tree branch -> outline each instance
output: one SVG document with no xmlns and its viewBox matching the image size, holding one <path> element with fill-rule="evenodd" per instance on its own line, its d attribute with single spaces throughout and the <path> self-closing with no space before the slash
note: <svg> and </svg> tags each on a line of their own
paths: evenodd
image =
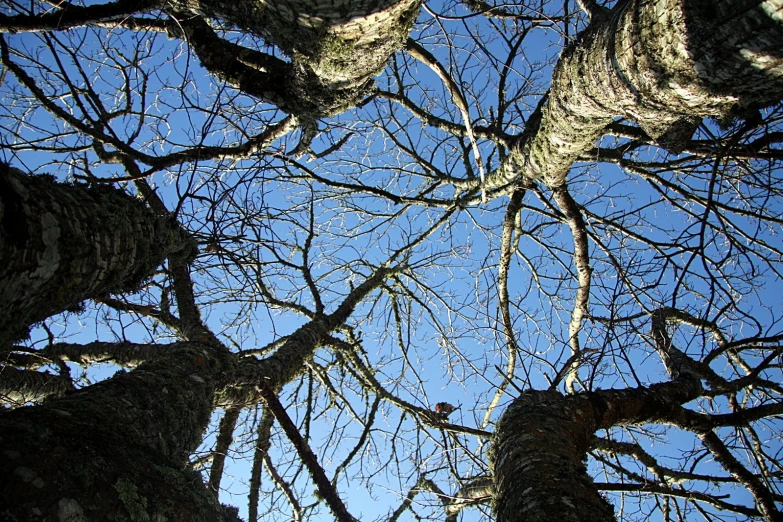
<svg viewBox="0 0 783 522">
<path fill-rule="evenodd" d="M 338 521 L 343 522 L 354 522 L 358 521 L 349 513 L 336 489 L 326 475 L 323 469 L 318 462 L 317 458 L 301 435 L 274 392 L 262 382 L 259 386 L 259 392 L 263 399 L 266 406 L 270 410 L 301 458 L 302 462 L 308 470 L 321 496 L 325 500 Z"/>
</svg>

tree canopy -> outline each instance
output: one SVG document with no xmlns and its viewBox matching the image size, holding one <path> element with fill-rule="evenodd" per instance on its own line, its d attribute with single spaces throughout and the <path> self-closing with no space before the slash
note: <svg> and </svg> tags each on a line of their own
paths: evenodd
<svg viewBox="0 0 783 522">
<path fill-rule="evenodd" d="M 780 520 L 783 507 L 783 301 L 783 4 L 778 0 L 463 1 L 341 0 L 336 2 L 121 0 L 113 2 L 7 2 L 0 10 L 0 394 L 1 474 L 15 477 L 0 489 L 0 513 L 22 520 L 314 520 L 332 516 L 339 520 Z"/>
</svg>

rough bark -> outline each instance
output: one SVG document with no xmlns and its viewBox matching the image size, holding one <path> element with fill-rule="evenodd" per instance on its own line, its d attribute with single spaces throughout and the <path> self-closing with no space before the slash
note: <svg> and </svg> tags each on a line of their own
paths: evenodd
<svg viewBox="0 0 783 522">
<path fill-rule="evenodd" d="M 210 420 L 214 391 L 231 372 L 230 354 L 196 342 L 172 345 L 171 354 L 143 364 L 132 372 L 119 374 L 110 379 L 38 406 L 20 408 L 0 415 L 0 439 L 3 449 L 0 459 L 0 514 L 12 520 L 170 520 L 194 521 L 236 520 L 236 513 L 219 505 L 196 473 L 186 471 L 187 456 L 196 449 Z"/>
<path fill-rule="evenodd" d="M 27 403 L 40 401 L 47 397 L 60 396 L 74 388 L 72 382 L 67 378 L 49 373 L 15 368 L 7 365 L 0 365 L 0 404 L 19 406 Z"/>
<path fill-rule="evenodd" d="M 149 211 L 142 203 L 110 187 L 90 188 L 56 183 L 46 177 L 26 175 L 17 169 L 0 162 L 0 347 L 25 337 L 31 325 L 57 313 L 77 307 L 83 300 L 107 294 L 132 291 L 159 266 L 169 253 L 193 248 L 191 241 L 178 225 Z"/>
<path fill-rule="evenodd" d="M 96 341 L 85 344 L 67 343 L 53 343 L 40 350 L 36 350 L 20 347 L 12 347 L 7 354 L 0 352 L 0 356 L 9 364 L 28 369 L 38 369 L 46 365 L 56 363 L 57 361 L 70 362 L 83 366 L 104 363 L 109 363 L 127 368 L 134 368 L 145 362 L 170 353 L 173 345 L 165 344 L 141 344 L 124 341 L 120 342 L 109 342 Z"/>
<path fill-rule="evenodd" d="M 320 117 L 336 114 L 356 105 L 368 92 L 374 76 L 380 73 L 389 57 L 403 46 L 419 12 L 422 0 L 340 0 L 336 1 L 270 0 L 242 0 L 231 2 L 220 0 L 119 0 L 83 7 L 68 4 L 58 5 L 39 14 L 9 16 L 0 14 L 0 32 L 62 30 L 87 25 L 109 24 L 123 26 L 128 19 L 130 28 L 151 20 L 132 17 L 158 8 L 167 12 L 175 19 L 156 27 L 159 31 L 163 26 L 171 36 L 184 37 L 207 69 L 244 92 L 261 98 L 296 116 L 302 122 L 311 122 Z M 218 36 L 203 17 L 219 19 L 280 48 L 292 61 L 287 62 L 261 52 L 235 44 Z"/>
<path fill-rule="evenodd" d="M 559 392 L 533 391 L 522 395 L 509 406 L 497 427 L 494 449 L 495 509 L 498 522 L 518 521 L 537 522 L 556 520 L 567 522 L 606 522 L 614 520 L 613 509 L 600 495 L 586 472 L 584 461 L 596 424 L 589 412 L 570 407 Z"/>
<path fill-rule="evenodd" d="M 644 388 L 597 391 L 565 396 L 556 391 L 529 391 L 521 395 L 509 406 L 497 426 L 493 448 L 493 475 L 495 479 L 495 511 L 498 522 L 541 522 L 553 520 L 568 522 L 607 522 L 615 520 L 612 506 L 601 496 L 588 474 L 584 462 L 596 430 L 618 425 L 652 421 L 664 417 L 677 406 L 697 397 L 701 391 L 700 380 L 685 374 L 681 379 Z"/>
<path fill-rule="evenodd" d="M 111 363 L 127 369 L 136 367 L 145 362 L 170 353 L 173 345 L 167 344 L 141 344 L 126 342 L 104 342 L 97 341 L 85 344 L 57 343 L 51 344 L 39 350 L 22 347 L 12 347 L 7 351 L 0 351 L 0 359 L 6 364 L 0 367 L 0 402 L 13 406 L 19 406 L 32 402 L 39 402 L 46 398 L 60 396 L 73 389 L 73 383 L 66 377 L 39 371 L 43 366 L 55 364 L 59 366 L 68 361 L 82 366 L 104 363 Z"/>
<path fill-rule="evenodd" d="M 690 137 L 702 117 L 724 117 L 748 107 L 769 105 L 781 99 L 783 88 L 783 2 L 775 0 L 629 0 L 620 3 L 606 16 L 599 16 L 576 42 L 565 50 L 553 74 L 548 102 L 542 109 L 540 123 L 523 137 L 512 149 L 514 167 L 501 169 L 490 179 L 486 189 L 501 186 L 520 176 L 543 179 L 550 187 L 561 187 L 571 166 L 583 153 L 591 149 L 613 119 L 624 117 L 636 122 L 663 146 L 677 152 Z"/>
<path fill-rule="evenodd" d="M 338 113 L 356 105 L 366 93 L 374 76 L 380 73 L 390 55 L 402 47 L 416 18 L 421 4 L 421 0 L 340 0 L 335 2 L 290 0 L 245 0 L 234 2 L 207 0 L 199 2 L 195 8 L 192 2 L 181 0 L 169 0 L 169 4 L 178 12 L 195 12 L 201 15 L 222 19 L 280 48 L 292 60 L 292 68 L 272 80 L 289 86 L 285 109 L 304 120 Z M 222 68 L 216 55 L 225 50 L 219 46 L 201 47 L 193 50 L 213 73 Z M 268 76 L 263 65 L 255 67 L 258 80 Z M 278 63 L 275 70 L 279 73 L 281 69 Z"/>
</svg>

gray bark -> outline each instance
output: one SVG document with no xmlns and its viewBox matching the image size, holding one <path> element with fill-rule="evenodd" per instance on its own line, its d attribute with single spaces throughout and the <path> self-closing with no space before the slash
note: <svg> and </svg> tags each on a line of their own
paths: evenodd
<svg viewBox="0 0 783 522">
<path fill-rule="evenodd" d="M 493 475 L 495 479 L 495 511 L 498 522 L 541 522 L 555 520 L 567 522 L 609 522 L 615 520 L 612 506 L 601 496 L 587 473 L 584 461 L 596 430 L 665 418 L 674 408 L 697 397 L 701 392 L 700 380 L 685 373 L 680 379 L 644 388 L 595 391 L 565 397 L 556 391 L 529 391 L 519 396 L 508 408 L 498 424 L 493 445 Z"/>
<path fill-rule="evenodd" d="M 111 27 L 122 26 L 129 20 L 129 28 L 141 22 L 132 16 L 156 9 L 167 11 L 175 20 L 163 24 L 171 36 L 183 37 L 209 71 L 247 94 L 261 98 L 296 116 L 302 122 L 310 124 L 322 116 L 334 115 L 354 106 L 368 93 L 374 76 L 380 73 L 389 57 L 402 47 L 418 15 L 422 0 L 349 0 L 327 1 L 279 0 L 204 0 L 197 2 L 186 0 L 120 0 L 113 2 L 82 7 L 66 4 L 37 15 L 0 16 L 0 32 L 60 30 L 91 24 L 107 24 Z M 234 44 L 218 36 L 203 17 L 219 19 L 280 48 L 292 61 L 286 62 L 273 56 Z"/>
<path fill-rule="evenodd" d="M 27 403 L 40 401 L 48 397 L 60 396 L 74 388 L 71 381 L 64 377 L 43 372 L 21 369 L 6 365 L 0 365 L 0 404 L 12 406 L 19 406 Z"/>
<path fill-rule="evenodd" d="M 134 368 L 145 362 L 170 353 L 173 345 L 163 344 L 141 344 L 124 341 L 118 342 L 109 342 L 96 341 L 85 344 L 65 343 L 53 343 L 39 350 L 17 347 L 12 347 L 8 353 L 0 353 L 7 363 L 31 369 L 38 369 L 43 366 L 61 361 L 74 363 L 83 366 L 89 366 L 94 364 L 109 363 L 126 368 Z"/>
<path fill-rule="evenodd" d="M 512 149 L 512 163 L 489 178 L 486 188 L 500 187 L 520 177 L 541 179 L 552 188 L 563 185 L 571 165 L 584 153 L 592 148 L 614 118 L 623 117 L 636 122 L 663 146 L 677 152 L 689 138 L 701 117 L 721 118 L 749 107 L 769 105 L 783 98 L 783 3 L 779 0 L 629 0 L 620 3 L 608 15 L 598 17 L 576 42 L 565 50 L 554 72 L 548 101 L 541 111 L 541 118 L 530 118 L 535 127 L 528 130 Z"/>
<path fill-rule="evenodd" d="M 12 406 L 20 406 L 26 403 L 37 403 L 49 397 L 56 397 L 73 390 L 73 384 L 67 377 L 54 375 L 46 372 L 35 371 L 47 365 L 62 365 L 67 361 L 83 366 L 101 363 L 110 363 L 127 368 L 134 368 L 145 362 L 170 353 L 174 345 L 162 344 L 139 344 L 127 342 L 96 342 L 85 344 L 55 343 L 38 350 L 21 347 L 12 347 L 7 352 L 0 351 L 0 359 L 6 364 L 0 367 L 0 402 Z"/>
<path fill-rule="evenodd" d="M 234 64 L 231 71 L 227 71 L 225 59 L 226 46 L 210 44 L 193 48 L 208 69 L 236 80 L 244 79 L 247 87 L 254 90 L 249 81 L 254 69 L 256 81 L 266 82 L 269 96 L 259 93 L 262 97 L 276 99 L 284 104 L 283 108 L 303 120 L 311 120 L 322 116 L 336 114 L 354 106 L 366 95 L 374 76 L 380 73 L 389 57 L 403 46 L 419 12 L 421 0 L 360 0 L 318 1 L 286 0 L 245 0 L 234 2 L 210 0 L 198 2 L 198 15 L 222 19 L 279 47 L 292 60 L 289 69 L 276 60 L 252 52 L 261 62 L 253 64 L 251 55 L 240 64 Z M 192 2 L 169 0 L 169 4 L 179 12 L 191 12 Z M 283 102 L 273 83 L 286 85 L 287 99 Z M 201 38 L 206 31 L 201 27 L 200 34 L 190 33 L 188 39 Z M 249 65 L 251 70 L 241 74 L 242 65 Z M 267 68 L 272 68 L 275 75 L 263 74 Z"/>
<path fill-rule="evenodd" d="M 0 347 L 26 337 L 30 326 L 55 314 L 77 307 L 83 300 L 107 294 L 132 291 L 159 266 L 169 253 L 194 248 L 191 241 L 179 226 L 151 212 L 142 203 L 112 188 L 89 188 L 56 183 L 42 176 L 30 176 L 0 162 Z"/>
</svg>

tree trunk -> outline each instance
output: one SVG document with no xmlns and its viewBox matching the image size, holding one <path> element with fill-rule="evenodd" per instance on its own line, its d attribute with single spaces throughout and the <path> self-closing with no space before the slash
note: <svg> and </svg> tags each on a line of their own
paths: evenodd
<svg viewBox="0 0 783 522">
<path fill-rule="evenodd" d="M 389 57 L 403 46 L 420 10 L 421 0 L 237 0 L 202 0 L 198 2 L 187 0 L 119 0 L 115 2 L 80 7 L 68 4 L 34 15 L 0 16 L 0 32 L 60 30 L 92 23 L 109 22 L 121 25 L 134 14 L 156 9 L 167 11 L 173 18 L 167 28 L 170 35 L 183 36 L 207 70 L 246 93 L 277 105 L 310 126 L 320 117 L 337 114 L 354 106 L 369 92 L 373 77 L 380 73 Z M 251 48 L 236 44 L 217 34 L 201 16 L 219 19 L 278 47 L 291 59 L 291 63 Z"/>
<path fill-rule="evenodd" d="M 110 379 L 37 406 L 20 408 L 0 415 L 0 435 L 3 451 L 0 455 L 0 513 L 13 520 L 68 520 L 199 521 L 236 520 L 236 512 L 219 505 L 204 485 L 198 473 L 186 470 L 188 456 L 197 448 L 212 413 L 214 391 L 230 373 L 232 363 L 228 352 L 197 343 L 176 343 L 170 354 L 143 364 L 129 373 L 119 373 Z"/>
<path fill-rule="evenodd" d="M 543 107 L 538 125 L 528 130 L 512 151 L 514 166 L 500 170 L 487 188 L 504 185 L 517 177 L 542 178 L 551 188 L 562 185 L 571 166 L 582 154 L 591 149 L 613 118 L 624 117 L 636 122 L 663 146 L 677 152 L 689 138 L 702 117 L 725 117 L 748 108 L 765 106 L 780 100 L 783 91 L 783 9 L 780 0 L 628 0 L 617 5 L 609 14 L 596 19 L 574 44 L 565 50 L 554 72 L 547 104 Z"/>
<path fill-rule="evenodd" d="M 584 461 L 596 426 L 595 421 L 588 412 L 572 407 L 559 392 L 531 391 L 520 396 L 508 407 L 497 427 L 494 446 L 495 508 L 498 522 L 524 521 L 529 522 L 546 522 L 555 520 L 565 522 L 605 522 L 614 521 L 613 509 L 600 495 L 587 473 Z"/>
<path fill-rule="evenodd" d="M 293 76 L 290 80 L 289 98 L 286 109 L 304 119 L 336 114 L 356 105 L 367 92 L 374 76 L 380 73 L 389 57 L 403 46 L 419 12 L 421 0 L 348 0 L 326 1 L 280 0 L 244 0 L 233 2 L 210 0 L 198 2 L 199 14 L 220 18 L 280 48 L 293 62 Z M 193 3 L 180 0 L 169 0 L 170 4 L 179 11 L 188 11 Z"/>
<path fill-rule="evenodd" d="M 194 246 L 178 226 L 152 213 L 142 203 L 110 187 L 90 188 L 56 183 L 44 176 L 31 176 L 0 162 L 0 347 L 26 337 L 30 326 L 60 312 L 77 307 L 83 300 L 105 294 L 132 291 L 160 265 L 169 253 Z"/>
<path fill-rule="evenodd" d="M 674 381 L 653 385 L 647 388 L 597 391 L 565 396 L 556 391 L 528 391 L 519 396 L 508 408 L 498 423 L 493 444 L 493 474 L 495 481 L 495 511 L 498 522 L 542 522 L 555 520 L 566 522 L 609 522 L 615 520 L 612 506 L 601 496 L 587 472 L 584 461 L 595 431 L 619 425 L 656 420 L 669 414 L 682 404 L 698 397 L 702 390 L 700 380 L 688 373 Z"/>
</svg>

